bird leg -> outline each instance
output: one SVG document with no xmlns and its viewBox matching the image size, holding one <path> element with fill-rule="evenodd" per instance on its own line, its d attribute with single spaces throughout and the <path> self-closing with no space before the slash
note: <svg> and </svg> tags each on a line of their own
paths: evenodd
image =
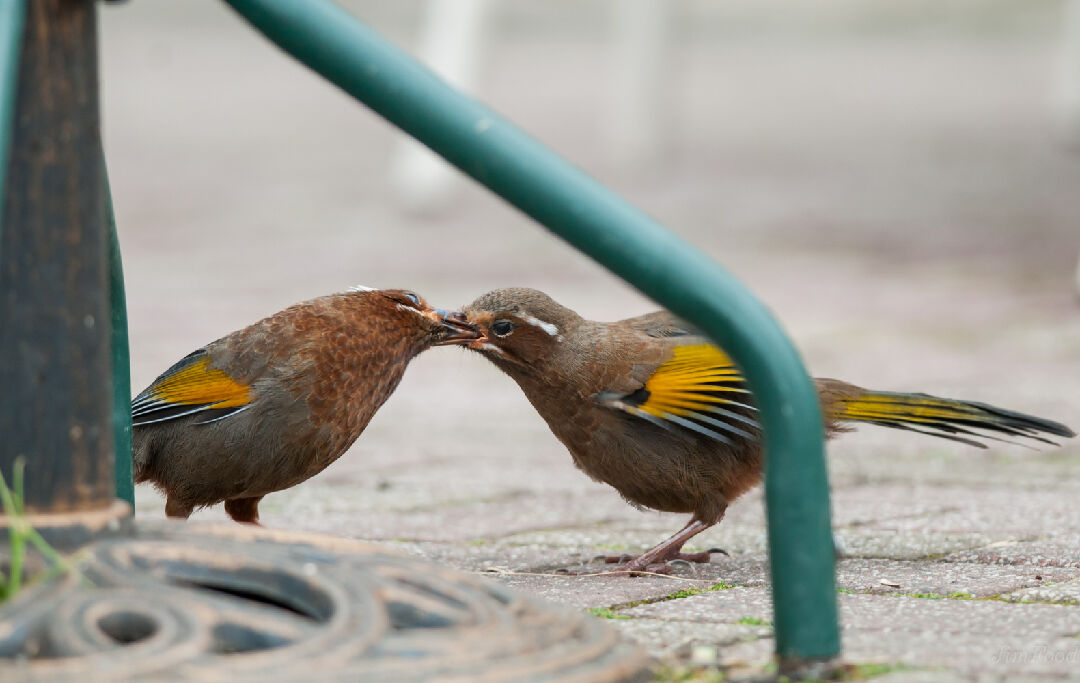
<svg viewBox="0 0 1080 683">
<path fill-rule="evenodd" d="M 679 531 L 647 551 L 637 556 L 605 557 L 605 562 L 614 563 L 626 561 L 626 566 L 612 572 L 628 572 L 632 574 L 636 572 L 667 573 L 671 571 L 670 562 L 677 560 L 686 562 L 709 563 L 713 553 L 728 554 L 723 549 L 711 548 L 707 551 L 695 553 L 684 553 L 680 550 L 689 539 L 720 522 L 726 510 L 726 502 L 721 501 L 714 509 L 697 513 L 686 526 Z"/>
<path fill-rule="evenodd" d="M 182 503 L 170 496 L 166 498 L 165 512 L 168 518 L 177 519 L 187 519 L 191 514 L 193 510 L 193 505 Z"/>
<path fill-rule="evenodd" d="M 677 559 L 693 562 L 709 562 L 712 550 L 700 553 L 680 553 L 681 549 L 686 542 L 694 536 L 715 524 L 704 522 L 695 517 L 679 531 L 652 548 L 630 560 L 623 569 L 630 572 L 641 571 L 671 570 L 665 563 Z"/>
<path fill-rule="evenodd" d="M 687 562 L 698 563 L 709 563 L 711 560 L 711 555 L 716 553 L 727 555 L 727 551 L 720 548 L 711 548 L 705 551 L 692 553 L 687 553 L 681 552 L 681 544 L 671 556 L 667 557 L 665 561 L 680 560 Z M 617 555 L 601 556 L 595 559 L 603 559 L 604 563 L 612 564 L 628 562 L 639 556 L 625 554 Z"/>
<path fill-rule="evenodd" d="M 225 512 L 235 521 L 239 523 L 246 523 L 261 526 L 259 521 L 258 505 L 263 496 L 254 496 L 256 497 L 239 498 L 226 500 L 224 504 Z"/>
</svg>

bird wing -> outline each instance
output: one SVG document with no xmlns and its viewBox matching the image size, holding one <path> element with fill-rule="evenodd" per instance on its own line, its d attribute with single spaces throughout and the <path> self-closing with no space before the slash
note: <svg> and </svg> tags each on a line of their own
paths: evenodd
<svg viewBox="0 0 1080 683">
<path fill-rule="evenodd" d="M 596 397 L 602 405 L 623 411 L 667 428 L 684 428 L 730 445 L 732 436 L 751 439 L 757 438 L 758 424 L 753 416 L 756 412 L 749 390 L 741 374 L 730 358 L 721 349 L 706 343 L 690 343 L 672 346 L 670 355 L 649 373 L 642 386 L 631 392 L 603 392 Z M 671 329 L 653 321 L 646 322 L 646 329 L 636 328 L 640 331 Z M 633 327 L 649 315 L 627 322 Z"/>
<path fill-rule="evenodd" d="M 682 337 L 691 336 L 700 336 L 700 332 L 682 320 L 665 310 L 661 310 L 622 321 L 623 325 L 654 338 Z"/>
<path fill-rule="evenodd" d="M 236 380 L 222 370 L 210 367 L 210 355 L 206 349 L 200 349 L 186 356 L 166 371 L 132 401 L 132 419 L 135 426 L 150 424 L 178 418 L 198 413 L 207 413 L 200 423 L 204 424 L 225 418 L 245 410 L 254 399 L 254 394 L 249 386 Z"/>
</svg>

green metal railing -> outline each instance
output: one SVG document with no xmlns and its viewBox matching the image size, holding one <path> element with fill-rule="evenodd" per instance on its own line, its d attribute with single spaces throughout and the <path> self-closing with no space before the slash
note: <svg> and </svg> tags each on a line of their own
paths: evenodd
<svg viewBox="0 0 1080 683">
<path fill-rule="evenodd" d="M 126 307 L 126 299 L 121 254 L 107 173 L 105 175 L 106 197 L 106 219 L 109 231 L 108 267 L 109 304 L 111 321 L 110 340 L 113 380 L 113 434 L 116 456 L 114 468 L 115 490 L 116 496 L 128 502 L 134 511 L 134 497 L 129 343 Z"/>
<path fill-rule="evenodd" d="M 765 482 L 777 652 L 785 663 L 831 658 L 839 653 L 833 554 L 821 415 L 815 390 L 795 350 L 771 315 L 740 283 L 710 259 L 486 107 L 460 93 L 328 0 L 226 0 L 232 7 L 279 46 L 555 233 L 678 315 L 699 326 L 730 353 L 745 374 L 761 411 L 767 457 Z M 112 317 L 113 415 L 117 493 L 131 501 L 130 416 L 126 321 L 120 255 L 110 201 L 106 201 L 111 243 L 108 284 Z M 25 0 L 0 0 L 0 160 L 0 188 L 4 179 L 14 83 Z"/>
</svg>

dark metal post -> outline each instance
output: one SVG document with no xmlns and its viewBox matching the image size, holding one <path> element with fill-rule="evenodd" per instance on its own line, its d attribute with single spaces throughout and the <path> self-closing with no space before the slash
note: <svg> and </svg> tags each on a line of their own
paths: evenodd
<svg viewBox="0 0 1080 683">
<path fill-rule="evenodd" d="M 100 138 L 95 7 L 92 0 L 32 0 L 27 6 L 0 235 L 0 469 L 9 474 L 17 457 L 26 457 L 26 506 L 29 512 L 95 511 L 112 505 L 114 496 L 110 319 L 105 184 Z"/>
</svg>

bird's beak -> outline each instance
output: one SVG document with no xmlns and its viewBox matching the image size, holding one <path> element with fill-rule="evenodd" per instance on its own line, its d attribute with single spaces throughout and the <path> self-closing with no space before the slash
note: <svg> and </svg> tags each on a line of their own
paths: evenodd
<svg viewBox="0 0 1080 683">
<path fill-rule="evenodd" d="M 468 321 L 463 313 L 459 311 L 447 311 L 443 309 L 433 309 L 426 315 L 440 326 L 438 331 L 439 337 L 434 345 L 450 345 L 467 344 L 481 337 L 481 334 L 476 326 Z"/>
</svg>

